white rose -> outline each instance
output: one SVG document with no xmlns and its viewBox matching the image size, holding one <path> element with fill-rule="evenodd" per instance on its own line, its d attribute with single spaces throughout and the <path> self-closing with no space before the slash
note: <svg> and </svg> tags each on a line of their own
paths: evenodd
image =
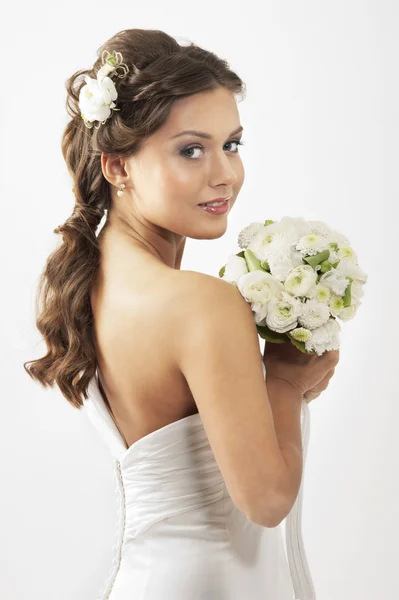
<svg viewBox="0 0 399 600">
<path fill-rule="evenodd" d="M 283 286 L 274 276 L 267 272 L 260 270 L 254 270 L 242 275 L 238 281 L 237 287 L 247 302 L 257 302 L 268 303 L 272 296 L 283 290 Z"/>
<path fill-rule="evenodd" d="M 276 277 L 279 281 L 284 282 L 291 271 L 296 267 L 303 264 L 302 257 L 300 252 L 292 251 L 290 252 L 284 251 L 282 252 L 276 252 L 267 257 L 268 262 L 271 274 Z"/>
<path fill-rule="evenodd" d="M 281 283 L 274 277 L 270 273 L 259 270 L 254 270 L 242 275 L 237 282 L 237 287 L 247 302 L 251 303 L 251 307 L 255 315 L 255 320 L 257 324 L 262 324 L 266 316 L 269 302 L 272 297 L 277 295 L 284 289 Z"/>
<path fill-rule="evenodd" d="M 273 296 L 268 303 L 268 308 L 266 318 L 266 323 L 269 328 L 279 333 L 285 333 L 288 331 L 297 327 L 297 319 L 300 313 L 300 306 L 301 302 L 286 292 L 282 291 L 278 296 Z"/>
<path fill-rule="evenodd" d="M 116 100 L 118 95 L 114 83 L 111 78 L 99 73 L 96 80 L 86 76 L 84 78 L 87 84 L 80 89 L 79 100 L 79 107 L 86 121 L 92 122 L 95 121 L 104 121 L 111 115 L 111 109 L 117 105 L 112 101 Z"/>
<path fill-rule="evenodd" d="M 255 234 L 247 247 L 253 251 L 256 256 L 259 260 L 264 260 L 274 254 L 288 254 L 292 251 L 293 247 L 297 242 L 300 236 L 310 231 L 305 220 L 301 218 L 284 217 L 280 222 L 275 222 L 265 226 L 261 226 Z"/>
<path fill-rule="evenodd" d="M 225 270 L 222 278 L 227 281 L 236 284 L 240 277 L 248 272 L 247 264 L 245 259 L 241 257 L 234 254 L 230 254 L 228 258 L 228 262 L 225 266 Z"/>
<path fill-rule="evenodd" d="M 288 254 L 290 252 L 291 246 L 285 235 L 284 231 L 281 231 L 281 226 L 278 224 L 270 224 L 272 225 L 265 226 L 256 233 L 248 245 L 248 249 L 252 250 L 252 251 L 259 260 L 268 260 L 271 255 L 275 254 L 284 253 Z"/>
<path fill-rule="evenodd" d="M 254 319 L 257 325 L 265 325 L 265 321 L 268 309 L 268 303 L 258 302 L 254 302 L 252 303 L 251 304 L 251 308 L 254 315 Z"/>
<path fill-rule="evenodd" d="M 295 296 L 305 296 L 316 283 L 317 279 L 317 272 L 309 265 L 299 265 L 289 273 L 285 282 L 284 283 L 285 290 Z"/>
</svg>

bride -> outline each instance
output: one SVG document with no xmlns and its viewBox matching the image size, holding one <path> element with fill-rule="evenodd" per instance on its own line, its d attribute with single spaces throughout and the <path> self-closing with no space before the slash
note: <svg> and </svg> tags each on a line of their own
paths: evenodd
<svg viewBox="0 0 399 600">
<path fill-rule="evenodd" d="M 56 229 L 63 241 L 48 259 L 41 279 L 42 307 L 36 323 L 48 346 L 47 355 L 24 366 L 29 375 L 45 386 L 57 385 L 68 402 L 77 409 L 83 408 L 113 454 L 120 510 L 115 557 L 101 594 L 101 599 L 128 600 L 292 600 L 294 590 L 279 526 L 295 504 L 302 477 L 301 402 L 305 393 L 308 402 L 326 388 L 338 359 L 338 352 L 327 352 L 322 357 L 306 356 L 290 345 L 268 344 L 262 356 L 251 309 L 233 285 L 219 278 L 181 268 L 186 239 L 213 240 L 222 237 L 244 181 L 244 166 L 239 152 L 243 131 L 236 100 L 245 93 L 245 85 L 224 59 L 194 44 L 182 45 L 161 30 L 128 29 L 117 33 L 100 48 L 94 66 L 77 72 L 67 81 L 67 105 L 71 118 L 64 131 L 61 150 L 72 177 L 76 203 L 72 215 Z"/>
</svg>

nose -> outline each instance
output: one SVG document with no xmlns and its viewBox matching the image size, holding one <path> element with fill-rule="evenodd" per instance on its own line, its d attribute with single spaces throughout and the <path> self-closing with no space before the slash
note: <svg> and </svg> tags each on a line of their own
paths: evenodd
<svg viewBox="0 0 399 600">
<path fill-rule="evenodd" d="M 212 160 L 212 185 L 216 186 L 224 184 L 229 189 L 236 183 L 237 179 L 237 174 L 232 161 L 231 157 L 229 157 L 224 153 L 220 154 Z"/>
</svg>

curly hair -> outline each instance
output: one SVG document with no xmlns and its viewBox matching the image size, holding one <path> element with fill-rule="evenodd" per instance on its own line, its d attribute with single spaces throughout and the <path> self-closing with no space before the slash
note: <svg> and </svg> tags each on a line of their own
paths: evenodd
<svg viewBox="0 0 399 600">
<path fill-rule="evenodd" d="M 160 30 L 128 29 L 117 33 L 98 49 L 94 67 L 76 72 L 66 82 L 67 95 L 66 108 L 71 118 L 65 128 L 62 138 L 62 154 L 72 177 L 75 205 L 71 216 L 53 231 L 62 235 L 62 240 L 48 258 L 39 280 L 36 298 L 36 326 L 42 335 L 48 351 L 44 357 L 22 363 L 26 372 L 44 387 L 52 387 L 56 384 L 65 398 L 77 409 L 83 406 L 82 396 L 87 399 L 87 388 L 97 368 L 94 340 L 93 315 L 90 298 L 91 287 L 99 267 L 100 253 L 97 237 L 98 226 L 111 205 L 111 186 L 102 173 L 101 152 L 127 158 L 139 151 L 144 140 L 163 125 L 176 99 L 222 86 L 241 98 L 245 95 L 245 84 L 229 67 L 227 61 L 192 43 L 181 45 L 171 36 Z M 85 82 L 84 75 L 94 78 L 102 65 L 101 57 L 104 51 L 121 53 L 129 72 L 125 77 L 115 82 L 118 94 L 118 109 L 101 127 L 89 129 L 85 124 L 79 108 L 79 93 Z"/>
</svg>

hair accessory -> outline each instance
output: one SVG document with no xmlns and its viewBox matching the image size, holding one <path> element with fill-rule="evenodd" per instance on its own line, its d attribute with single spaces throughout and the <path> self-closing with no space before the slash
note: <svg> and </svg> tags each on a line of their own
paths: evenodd
<svg viewBox="0 0 399 600">
<path fill-rule="evenodd" d="M 121 53 L 114 50 L 112 54 L 105 49 L 102 54 L 102 61 L 103 65 L 99 70 L 97 74 L 97 79 L 93 79 L 86 75 L 84 79 L 87 83 L 81 88 L 79 96 L 79 108 L 86 127 L 91 128 L 94 126 L 97 130 L 111 115 L 113 110 L 119 110 L 114 102 L 118 96 L 115 85 L 111 77 L 115 75 L 120 78 L 124 78 L 129 71 L 128 66 L 122 62 L 122 57 Z M 99 121 L 98 125 L 94 125 L 94 121 Z"/>
<path fill-rule="evenodd" d="M 124 183 L 122 183 L 122 185 L 121 183 L 117 192 L 117 195 L 120 196 L 123 194 L 123 189 L 126 187 Z"/>
</svg>

